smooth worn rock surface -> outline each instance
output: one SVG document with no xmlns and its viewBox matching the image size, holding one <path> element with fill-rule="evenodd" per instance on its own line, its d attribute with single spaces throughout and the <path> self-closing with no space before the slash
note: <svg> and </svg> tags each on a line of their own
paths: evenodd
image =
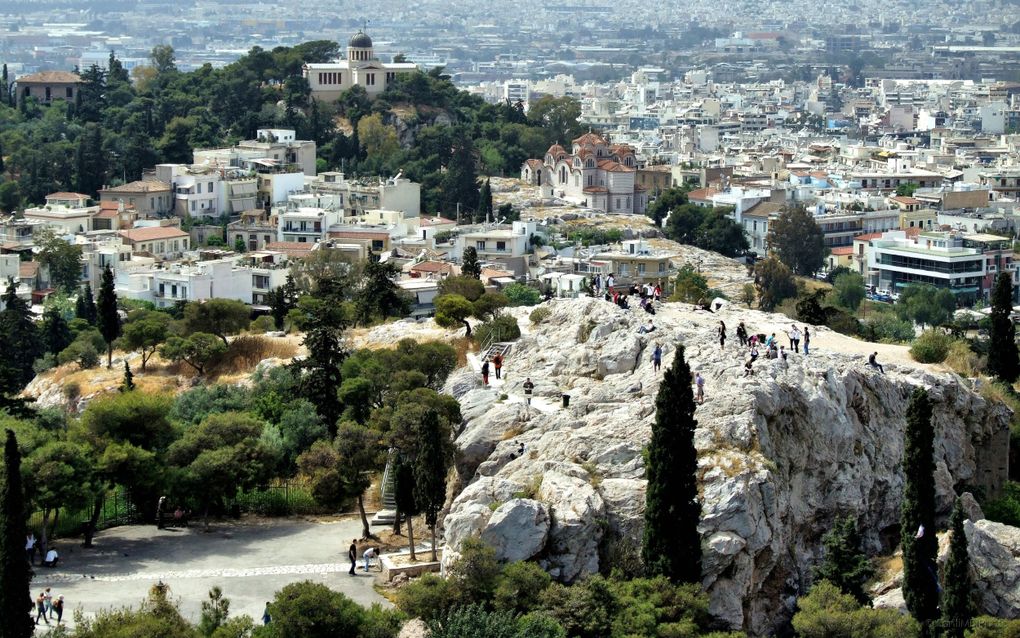
<svg viewBox="0 0 1020 638">
<path fill-rule="evenodd" d="M 663 304 L 652 319 L 657 329 L 648 335 L 636 332 L 651 317 L 638 309 L 625 311 L 599 299 L 547 301 L 551 315 L 537 327 L 521 321 L 524 333 L 504 365 L 506 380 L 498 391 L 468 388 L 470 370 L 455 373 L 448 387 L 463 400 L 464 422 L 455 441 L 463 456 L 458 468 L 460 491 L 453 495 L 445 526 L 448 565 L 465 538 L 475 533 L 504 548 L 517 538 L 540 539 L 545 522 L 537 522 L 533 531 L 511 529 L 494 514 L 522 494 L 547 507 L 550 524 L 537 560 L 558 579 L 568 582 L 607 566 L 608 558 L 633 557 L 640 546 L 644 505 L 643 447 L 648 443 L 661 373 L 654 373 L 650 359 L 656 342 L 663 347 L 663 369 L 670 367 L 678 344 L 685 345 L 688 364 L 706 378 L 706 402 L 696 410 L 702 508 L 703 578 L 715 616 L 733 628 L 764 636 L 791 616 L 794 597 L 806 591 L 821 551 L 821 538 L 837 515 L 856 515 L 870 552 L 890 551 L 897 534 L 903 483 L 901 464 L 906 406 L 914 386 L 928 387 L 934 405 L 939 519 L 948 517 L 958 486 L 980 486 L 988 495 L 1004 474 L 1009 412 L 970 391 L 958 377 L 930 366 L 909 363 L 904 347 L 860 343 L 822 328 L 812 328 L 812 355 L 790 354 L 789 360 L 758 360 L 753 378 L 742 377 L 745 352 L 736 345 L 735 328 L 744 319 L 749 332 L 777 333 L 784 345 L 788 318 L 730 306 L 716 313 L 692 310 L 690 304 Z M 548 397 L 556 406 L 540 410 L 523 405 L 521 386 L 526 376 L 533 379 L 536 397 Z M 888 364 L 884 375 L 864 365 L 873 346 Z M 715 328 L 725 320 L 729 337 L 725 349 L 719 346 Z M 568 409 L 558 407 L 562 392 L 571 396 Z"/>
</svg>

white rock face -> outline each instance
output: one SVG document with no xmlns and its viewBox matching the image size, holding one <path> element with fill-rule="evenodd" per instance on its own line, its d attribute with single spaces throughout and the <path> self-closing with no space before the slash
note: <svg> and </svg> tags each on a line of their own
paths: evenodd
<svg viewBox="0 0 1020 638">
<path fill-rule="evenodd" d="M 445 522 L 446 562 L 452 561 L 465 537 L 479 533 L 499 548 L 546 537 L 537 559 L 558 579 L 569 582 L 604 567 L 608 556 L 632 556 L 641 544 L 645 486 L 642 450 L 649 439 L 660 375 L 653 372 L 650 356 L 655 343 L 663 345 L 663 368 L 671 365 L 678 344 L 685 345 L 688 364 L 706 378 L 706 402 L 698 408 L 696 439 L 702 495 L 703 583 L 711 597 L 711 612 L 734 629 L 762 636 L 790 615 L 792 600 L 810 584 L 811 568 L 819 558 L 821 537 L 837 515 L 856 514 L 870 551 L 888 550 L 897 532 L 904 479 L 900 469 L 907 402 L 914 386 L 928 387 L 934 405 L 939 515 L 947 517 L 959 486 L 981 486 L 987 491 L 1005 472 L 1009 413 L 968 390 L 955 375 L 934 373 L 930 367 L 889 361 L 895 352 L 885 346 L 886 375 L 865 367 L 865 355 L 831 352 L 823 344 L 860 353 L 871 347 L 815 329 L 811 356 L 791 355 L 788 362 L 758 360 L 753 378 L 742 377 L 743 355 L 732 332 L 743 319 L 750 332 L 777 332 L 790 320 L 730 306 L 717 313 L 693 312 L 689 305 L 667 304 L 653 317 L 657 330 L 644 336 L 636 331 L 650 316 L 638 310 L 625 311 L 598 299 L 548 301 L 552 314 L 543 324 L 527 329 L 503 367 L 508 381 L 498 390 L 471 389 L 465 373 L 454 374 L 448 387 L 463 400 L 464 423 L 455 443 L 464 454 L 457 467 L 462 491 L 454 496 Z M 527 409 L 521 399 L 525 376 L 535 381 L 535 397 L 548 397 L 557 404 L 563 391 L 571 396 L 570 408 Z M 523 495 L 545 506 L 549 516 L 548 533 L 535 509 L 514 513 L 513 530 L 500 510 Z M 715 332 L 719 319 L 726 322 L 730 338 L 721 350 Z"/>
<path fill-rule="evenodd" d="M 970 559 L 971 575 L 983 613 L 1003 618 L 1020 618 L 1020 529 L 987 520 L 969 521 L 965 521 L 965 533 L 968 539 L 968 552 Z"/>
<path fill-rule="evenodd" d="M 533 557 L 545 547 L 550 526 L 548 507 L 541 502 L 529 499 L 513 499 L 500 506 L 494 511 L 481 535 L 482 539 L 495 548 L 497 556 L 502 560 L 509 562 L 527 560 Z"/>
</svg>

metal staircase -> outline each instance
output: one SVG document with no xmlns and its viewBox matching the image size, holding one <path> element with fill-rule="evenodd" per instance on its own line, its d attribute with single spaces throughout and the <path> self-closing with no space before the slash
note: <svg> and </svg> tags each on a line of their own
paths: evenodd
<svg viewBox="0 0 1020 638">
<path fill-rule="evenodd" d="M 513 342 L 503 342 L 499 340 L 501 336 L 499 330 L 494 330 L 489 335 L 480 348 L 480 357 L 479 361 L 484 361 L 489 360 L 498 354 L 501 355 L 505 363 L 513 346 Z"/>
</svg>

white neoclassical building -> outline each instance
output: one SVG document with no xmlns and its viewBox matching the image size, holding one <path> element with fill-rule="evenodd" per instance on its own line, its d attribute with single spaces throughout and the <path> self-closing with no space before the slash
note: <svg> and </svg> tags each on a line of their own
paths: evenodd
<svg viewBox="0 0 1020 638">
<path fill-rule="evenodd" d="M 309 83 L 312 98 L 324 101 L 335 101 L 343 92 L 355 86 L 362 86 L 370 97 L 380 94 L 398 74 L 412 72 L 418 70 L 418 65 L 413 63 L 382 62 L 374 55 L 372 39 L 360 29 L 349 41 L 346 59 L 325 63 L 306 63 L 303 67 L 303 76 Z"/>
<path fill-rule="evenodd" d="M 647 205 L 647 194 L 644 188 L 635 182 L 636 162 L 634 149 L 627 145 L 610 145 L 605 138 L 598 134 L 589 132 L 574 140 L 570 154 L 558 143 L 549 148 L 543 160 L 529 159 L 522 165 L 521 178 L 528 183 L 540 186 L 544 197 L 556 197 L 595 209 L 610 212 L 643 214 Z"/>
</svg>

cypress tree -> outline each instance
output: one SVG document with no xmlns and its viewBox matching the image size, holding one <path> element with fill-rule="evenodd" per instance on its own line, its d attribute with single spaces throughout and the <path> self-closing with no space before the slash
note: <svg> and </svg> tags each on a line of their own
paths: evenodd
<svg viewBox="0 0 1020 638">
<path fill-rule="evenodd" d="M 0 476 L 0 618 L 4 619 L 0 625 L 0 638 L 26 638 L 32 635 L 34 626 L 31 616 L 32 602 L 29 588 L 31 571 L 25 550 L 26 527 L 24 495 L 21 472 L 21 458 L 14 432 L 8 428 L 6 432 L 3 467 Z"/>
<path fill-rule="evenodd" d="M 21 391 L 35 375 L 33 367 L 34 361 L 44 353 L 38 328 L 32 318 L 28 304 L 17 296 L 14 281 L 10 280 L 4 298 L 4 310 L 0 312 L 0 352 L 3 358 L 0 374 L 0 395 L 14 395 Z"/>
<path fill-rule="evenodd" d="M 439 513 L 444 506 L 446 491 L 446 479 L 449 466 L 448 448 L 444 443 L 443 431 L 436 410 L 427 409 L 417 429 L 418 449 L 413 469 L 414 477 L 414 499 L 423 513 L 426 524 L 430 527 L 432 546 L 432 560 L 437 561 L 436 544 L 436 528 Z"/>
<path fill-rule="evenodd" d="M 133 382 L 133 374 L 130 368 L 128 361 L 125 360 L 124 365 L 124 374 L 122 384 L 120 388 L 120 392 L 129 392 L 135 389 L 135 385 Z"/>
<path fill-rule="evenodd" d="M 118 312 L 113 273 L 108 264 L 103 271 L 98 298 L 97 311 L 97 319 L 99 331 L 107 344 L 108 352 L 108 368 L 112 368 L 112 350 L 114 341 L 120 336 L 121 332 L 120 318 Z"/>
<path fill-rule="evenodd" d="M 70 345 L 73 340 L 69 327 L 60 312 L 54 306 L 45 310 L 43 320 L 43 332 L 42 337 L 46 351 L 55 355 L 58 354 Z"/>
<path fill-rule="evenodd" d="M 478 208 L 476 221 L 483 222 L 493 220 L 493 204 L 490 179 L 486 179 L 482 186 L 480 191 Z"/>
<path fill-rule="evenodd" d="M 990 372 L 1004 382 L 1013 383 L 1020 375 L 1020 361 L 1015 340 L 1015 327 L 1011 318 L 1013 302 L 1011 274 L 1004 272 L 997 276 L 992 296 L 990 339 L 988 359 L 988 368 Z"/>
<path fill-rule="evenodd" d="M 690 368 L 684 359 L 684 348 L 679 346 L 671 368 L 666 371 L 656 401 L 656 416 L 647 453 L 647 487 L 642 559 L 650 575 L 662 575 L 675 583 L 699 583 L 701 579 L 701 542 L 697 528 L 701 510 L 697 492 L 697 454 L 694 444 L 694 435 L 697 422 L 694 418 L 695 406 Z"/>
<path fill-rule="evenodd" d="M 922 636 L 931 636 L 931 622 L 938 617 L 938 579 L 936 570 L 937 542 L 935 530 L 934 429 L 931 422 L 932 408 L 927 391 L 918 387 L 913 393 L 908 407 L 904 449 L 903 471 L 906 481 L 902 506 L 900 531 L 904 565 L 903 592 L 906 605 L 911 614 L 922 626 Z"/>
<path fill-rule="evenodd" d="M 861 538 L 855 520 L 849 516 L 837 518 L 832 528 L 823 538 L 823 545 L 825 549 L 825 556 L 823 561 L 815 571 L 815 579 L 827 580 L 837 587 L 844 593 L 853 596 L 861 605 L 869 605 L 870 599 L 864 589 L 864 585 L 874 572 L 870 562 L 861 548 Z"/>
<path fill-rule="evenodd" d="M 85 320 L 91 325 L 95 325 L 97 320 L 97 310 L 90 282 L 86 282 L 85 286 L 79 293 L 76 303 L 75 310 L 76 318 L 80 318 Z"/>
<path fill-rule="evenodd" d="M 955 638 L 962 638 L 973 616 L 973 608 L 970 597 L 972 586 L 969 571 L 968 541 L 964 531 L 964 516 L 958 499 L 950 520 L 951 535 L 949 553 L 944 570 L 945 587 L 942 602 L 942 629 L 945 635 Z"/>
<path fill-rule="evenodd" d="M 468 246 L 464 250 L 462 258 L 462 265 L 461 272 L 463 276 L 479 279 L 481 268 L 478 261 L 477 250 L 472 246 Z"/>
<path fill-rule="evenodd" d="M 415 496 L 414 469 L 407 458 L 399 454 L 394 466 L 394 495 L 397 507 L 397 516 L 406 516 L 410 557 L 412 561 L 416 561 L 415 545 L 412 518 L 420 512 Z"/>
<path fill-rule="evenodd" d="M 442 211 L 454 212 L 459 204 L 461 212 L 471 215 L 478 208 L 479 192 L 476 164 L 475 151 L 471 138 L 462 130 L 457 132 L 452 145 L 452 151 L 442 183 L 441 190 L 441 199 Z"/>
</svg>

